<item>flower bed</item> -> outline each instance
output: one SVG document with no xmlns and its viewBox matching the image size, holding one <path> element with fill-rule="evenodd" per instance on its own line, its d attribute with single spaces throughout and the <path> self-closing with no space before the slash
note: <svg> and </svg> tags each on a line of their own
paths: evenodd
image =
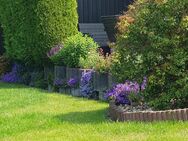
<svg viewBox="0 0 188 141">
<path fill-rule="evenodd" d="M 159 111 L 152 111 L 134 112 L 125 112 L 125 111 L 122 107 L 118 106 L 116 106 L 114 102 L 110 102 L 109 106 L 109 110 L 110 118 L 114 121 L 142 121 L 146 122 L 159 121 L 176 120 L 187 121 L 188 119 L 188 108 L 184 109 L 171 110 Z"/>
<path fill-rule="evenodd" d="M 112 76 L 107 73 L 101 73 L 94 71 L 91 69 L 86 69 L 72 68 L 57 66 L 55 66 L 54 73 L 54 86 L 57 85 L 60 93 L 64 93 L 68 91 L 67 90 L 74 96 L 79 96 L 90 97 L 94 97 L 94 99 L 97 99 L 104 100 L 104 96 L 106 91 L 107 90 L 112 86 L 113 82 Z M 77 81 L 76 85 L 72 86 L 67 84 L 72 80 L 73 80 Z M 64 84 L 58 84 L 63 82 L 66 83 L 66 87 Z M 91 75 L 90 77 L 90 73 L 91 71 Z M 95 96 L 98 95 L 97 97 Z"/>
</svg>

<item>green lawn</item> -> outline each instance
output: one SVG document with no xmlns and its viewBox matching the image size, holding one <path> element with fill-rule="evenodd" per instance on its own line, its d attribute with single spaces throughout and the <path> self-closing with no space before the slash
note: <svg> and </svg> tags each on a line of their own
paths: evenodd
<svg viewBox="0 0 188 141">
<path fill-rule="evenodd" d="M 20 85 L 12 85 L 8 84 L 0 83 L 0 141 L 188 141 L 188 122 L 169 122 L 147 123 L 141 123 L 131 122 L 123 123 L 113 122 L 107 119 L 106 120 L 106 116 L 108 104 L 100 102 L 84 99 L 71 97 L 71 96 L 55 94 L 56 93 L 50 94 L 44 91 L 37 89 L 35 89 Z"/>
</svg>

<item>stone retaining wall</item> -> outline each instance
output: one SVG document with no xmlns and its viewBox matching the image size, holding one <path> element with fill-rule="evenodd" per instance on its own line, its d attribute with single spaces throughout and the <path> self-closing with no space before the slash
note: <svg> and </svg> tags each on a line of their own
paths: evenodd
<svg viewBox="0 0 188 141">
<path fill-rule="evenodd" d="M 114 79 L 110 74 L 106 73 L 93 72 L 93 83 L 94 91 L 98 93 L 99 94 L 99 98 L 100 100 L 104 100 L 104 95 L 106 91 L 107 90 L 112 87 L 113 83 L 114 83 Z M 72 68 L 68 68 L 60 66 L 55 66 L 54 71 L 54 80 L 56 80 L 60 79 L 68 81 L 71 77 L 72 78 L 78 79 L 80 85 L 80 80 L 83 72 L 86 72 L 92 70 L 90 69 L 86 69 Z M 72 91 L 74 94 L 72 95 L 79 95 L 78 91 L 77 89 L 73 89 Z M 62 89 L 59 91 L 62 93 L 64 93 L 64 90 Z"/>
<path fill-rule="evenodd" d="M 112 120 L 117 121 L 142 121 L 147 122 L 158 121 L 162 121 L 175 120 L 188 121 L 188 108 L 184 109 L 170 110 L 161 111 L 143 112 L 134 112 L 136 113 L 129 112 L 125 112 L 122 107 L 117 106 L 112 102 L 110 102 L 109 113 Z"/>
</svg>

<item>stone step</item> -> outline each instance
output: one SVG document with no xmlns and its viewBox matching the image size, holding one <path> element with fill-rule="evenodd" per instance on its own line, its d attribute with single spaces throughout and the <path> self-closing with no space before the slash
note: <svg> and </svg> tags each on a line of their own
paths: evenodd
<svg viewBox="0 0 188 141">
<path fill-rule="evenodd" d="M 79 26 L 80 32 L 85 33 L 83 34 L 87 34 L 93 38 L 95 42 L 96 42 L 101 46 L 106 46 L 108 41 L 109 41 L 108 38 L 107 34 L 104 30 L 104 25 L 101 23 L 80 23 Z"/>
</svg>

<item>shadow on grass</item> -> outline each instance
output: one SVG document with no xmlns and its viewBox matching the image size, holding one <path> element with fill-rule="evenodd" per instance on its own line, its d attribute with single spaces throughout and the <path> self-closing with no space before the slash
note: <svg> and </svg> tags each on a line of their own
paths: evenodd
<svg viewBox="0 0 188 141">
<path fill-rule="evenodd" d="M 55 116 L 55 119 L 63 123 L 67 123 L 66 122 L 74 124 L 97 124 L 102 123 L 107 121 L 107 110 L 106 108 L 104 109 L 92 111 L 80 112 L 73 112 L 65 114 L 63 114 Z"/>
</svg>

